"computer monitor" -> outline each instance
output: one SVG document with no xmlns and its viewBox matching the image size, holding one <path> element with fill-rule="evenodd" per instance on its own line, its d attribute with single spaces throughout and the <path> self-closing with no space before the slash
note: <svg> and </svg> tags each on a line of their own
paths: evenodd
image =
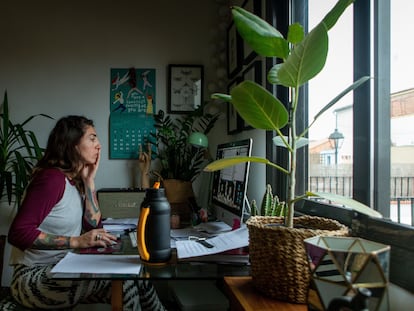
<svg viewBox="0 0 414 311">
<path fill-rule="evenodd" d="M 224 222 L 234 229 L 239 228 L 242 222 L 244 209 L 247 199 L 247 188 L 250 162 L 245 162 L 214 172 L 212 186 L 212 207 L 215 217 L 219 220 Z M 252 138 L 220 144 L 217 147 L 216 159 L 227 158 L 237 156 L 250 156 L 252 147 Z"/>
</svg>

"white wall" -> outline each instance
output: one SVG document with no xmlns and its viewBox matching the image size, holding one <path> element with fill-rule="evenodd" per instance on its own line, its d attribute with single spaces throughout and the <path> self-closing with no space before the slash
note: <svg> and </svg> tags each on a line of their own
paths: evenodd
<svg viewBox="0 0 414 311">
<path fill-rule="evenodd" d="M 57 119 L 68 114 L 81 114 L 94 119 L 104 151 L 97 179 L 97 187 L 133 187 L 130 167 L 136 164 L 123 160 L 108 160 L 108 132 L 110 68 L 156 68 L 157 109 L 166 109 L 167 95 L 167 66 L 172 63 L 187 64 L 201 64 L 205 66 L 205 81 L 214 78 L 210 65 L 209 35 L 214 26 L 218 16 L 216 3 L 208 0 L 198 1 L 185 0 L 177 1 L 135 1 L 131 0 L 117 1 L 62 1 L 22 1 L 1 3 L 0 8 L 3 17 L 0 22 L 0 36 L 3 42 L 0 54 L 0 86 L 1 96 L 7 88 L 11 113 L 13 120 L 21 121 L 31 114 L 46 113 Z M 46 144 L 47 136 L 55 121 L 40 119 L 33 124 L 42 145 Z"/>
<path fill-rule="evenodd" d="M 156 109 L 166 109 L 167 97 L 167 64 L 201 64 L 205 66 L 205 84 L 216 79 L 216 69 L 211 62 L 212 50 L 218 45 L 213 39 L 217 36 L 219 13 L 226 1 L 192 0 L 169 1 L 165 0 L 139 1 L 129 0 L 118 1 L 98 0 L 59 2 L 51 0 L 35 1 L 1 2 L 0 37 L 3 43 L 0 52 L 0 96 L 7 89 L 12 120 L 19 122 L 36 113 L 47 113 L 56 119 L 69 114 L 82 114 L 94 120 L 103 148 L 100 169 L 97 176 L 97 187 L 136 187 L 136 162 L 128 160 L 110 160 L 108 135 L 110 68 L 156 68 Z M 223 114 L 210 136 L 210 151 L 214 154 L 217 143 L 244 136 L 256 136 L 253 130 L 231 137 L 222 134 L 226 132 L 226 118 Z M 56 121 L 36 118 L 31 127 L 36 131 L 41 145 L 45 146 L 48 135 Z M 264 145 L 254 140 L 254 155 L 264 154 Z M 251 184 L 260 182 L 253 173 Z M 205 100 L 211 96 L 205 85 Z M 263 132 L 256 135 L 264 136 Z"/>
<path fill-rule="evenodd" d="M 227 6 L 224 0 L 179 0 L 174 1 L 162 0 L 141 1 L 131 0 L 110 1 L 106 0 L 77 0 L 65 1 L 43 0 L 39 1 L 22 0 L 0 2 L 0 36 L 2 43 L 0 51 L 0 95 L 2 101 L 4 92 L 7 88 L 12 121 L 21 122 L 31 115 L 45 112 L 56 119 L 69 114 L 84 115 L 94 120 L 103 148 L 100 169 L 97 175 L 97 188 L 112 187 L 133 187 L 137 178 L 136 162 L 131 160 L 109 160 L 108 122 L 109 118 L 110 68 L 156 68 L 156 109 L 166 110 L 167 98 L 167 64 L 204 64 L 204 98 L 211 98 L 206 85 L 217 80 L 217 69 L 214 64 L 212 55 L 219 44 L 216 38 L 224 35 L 219 26 L 223 19 L 223 6 Z M 217 143 L 253 136 L 253 154 L 263 156 L 265 152 L 264 141 L 259 143 L 259 138 L 264 140 L 264 131 L 249 131 L 233 136 L 226 136 L 226 118 L 223 114 L 210 135 L 210 152 L 214 156 Z M 264 190 L 264 166 L 252 165 L 249 187 L 249 200 L 261 197 Z M 41 146 L 45 146 L 50 131 L 56 121 L 40 118 L 32 122 L 30 128 L 36 132 Z M 0 207 L 0 233 L 6 233 L 10 221 L 9 212 Z M 220 111 L 227 111 L 223 105 Z"/>
</svg>

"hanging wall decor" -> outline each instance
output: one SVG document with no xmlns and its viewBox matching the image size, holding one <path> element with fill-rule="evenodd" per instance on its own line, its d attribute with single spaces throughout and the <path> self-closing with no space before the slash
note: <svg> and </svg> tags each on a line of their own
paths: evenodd
<svg viewBox="0 0 414 311">
<path fill-rule="evenodd" d="M 202 104 L 203 92 L 203 65 L 169 65 L 169 81 L 168 112 L 174 114 L 184 114 L 193 111 Z"/>
<path fill-rule="evenodd" d="M 154 121 L 153 115 L 156 110 L 156 106 L 155 69 L 118 68 L 116 69 L 111 69 L 110 96 L 110 120 L 109 124 L 110 150 L 109 154 L 111 159 L 134 159 L 138 158 L 139 145 L 146 145 L 146 139 L 149 138 L 151 132 L 155 132 Z"/>
</svg>

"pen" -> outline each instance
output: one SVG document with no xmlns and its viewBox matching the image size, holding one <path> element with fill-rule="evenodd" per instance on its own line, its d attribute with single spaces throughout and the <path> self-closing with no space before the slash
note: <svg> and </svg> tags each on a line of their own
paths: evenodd
<svg viewBox="0 0 414 311">
<path fill-rule="evenodd" d="M 212 248 L 215 246 L 211 244 L 206 241 L 207 240 L 202 239 L 199 239 L 195 241 L 197 242 L 208 248 Z"/>
<path fill-rule="evenodd" d="M 199 243 L 208 248 L 212 248 L 215 246 L 205 240 L 207 239 L 203 237 L 191 236 L 189 236 L 188 239 L 194 241 L 198 242 Z"/>
</svg>

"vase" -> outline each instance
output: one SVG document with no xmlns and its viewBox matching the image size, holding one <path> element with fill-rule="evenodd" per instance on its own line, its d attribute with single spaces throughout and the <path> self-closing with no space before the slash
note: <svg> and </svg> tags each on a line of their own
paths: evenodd
<svg viewBox="0 0 414 311">
<path fill-rule="evenodd" d="M 195 204 L 195 196 L 193 190 L 191 181 L 186 181 L 174 179 L 164 179 L 162 182 L 165 189 L 167 200 L 169 201 L 171 208 L 171 215 L 178 216 L 180 220 L 180 226 L 190 225 L 193 215 L 192 204 Z"/>
<path fill-rule="evenodd" d="M 347 237 L 317 236 L 304 240 L 309 260 L 309 267 L 312 277 L 310 286 L 308 303 L 310 310 L 336 310 L 346 306 L 348 310 L 389 310 L 388 290 L 390 246 L 356 237 Z M 363 289 L 366 293 L 361 301 L 357 301 Z"/>
<path fill-rule="evenodd" d="M 319 235 L 326 236 L 346 236 L 349 232 L 348 228 L 337 221 L 325 218 L 313 216 L 302 216 L 294 218 L 294 228 L 289 228 L 285 226 L 283 217 L 263 216 L 251 216 L 246 223 L 249 233 L 249 251 L 251 267 L 252 282 L 255 288 L 265 295 L 272 298 L 293 303 L 306 303 L 311 276 L 308 266 L 308 261 L 304 243 L 304 239 Z"/>
</svg>

